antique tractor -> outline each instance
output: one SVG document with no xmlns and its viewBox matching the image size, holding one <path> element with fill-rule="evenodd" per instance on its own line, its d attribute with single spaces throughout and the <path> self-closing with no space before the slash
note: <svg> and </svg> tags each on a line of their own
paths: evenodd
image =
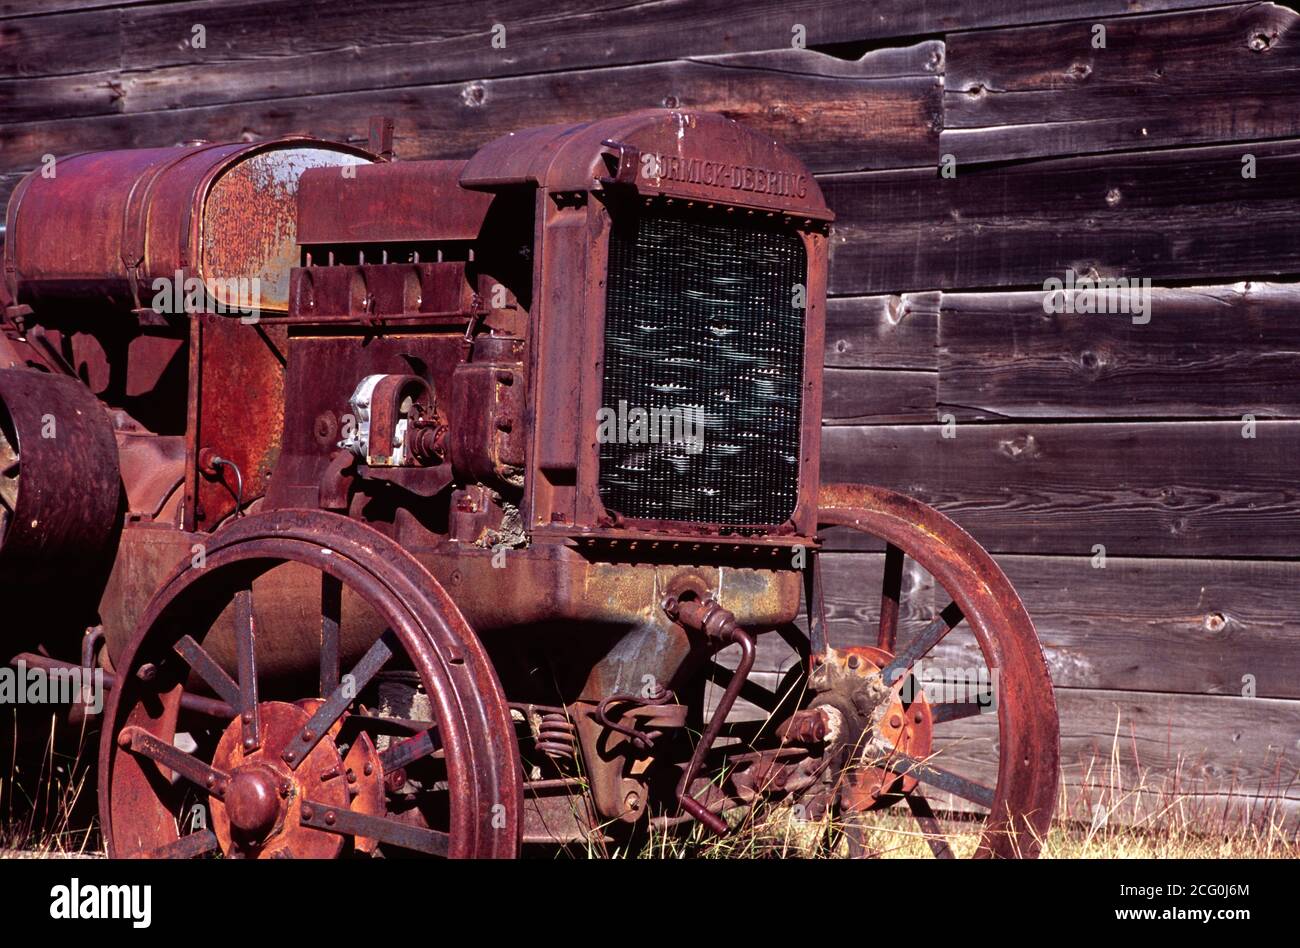
<svg viewBox="0 0 1300 948">
<path fill-rule="evenodd" d="M 369 149 L 309 139 L 89 153 L 63 159 L 24 178 L 8 205 L 0 346 L 0 577 L 7 587 L 2 646 L 34 667 L 98 667 L 110 685 L 98 762 L 101 828 L 113 856 L 325 857 L 410 851 L 453 857 L 514 856 L 525 842 L 600 844 L 647 827 L 729 829 L 723 814 L 768 798 L 855 826 L 865 812 L 897 807 L 901 833 L 953 856 L 938 810 L 983 822 L 975 855 L 1034 856 L 1056 804 L 1058 735 L 1053 692 L 1031 620 L 1000 569 L 968 535 L 937 511 L 887 489 L 818 483 L 829 212 L 811 173 L 782 146 L 716 114 L 655 109 L 601 121 L 519 131 L 489 143 L 467 161 L 391 161 L 391 123 L 373 122 Z M 992 675 L 985 691 L 944 699 L 918 673 L 962 622 L 966 654 Z M 849 607 L 864 597 L 824 588 L 851 561 L 882 588 L 878 612 Z M 794 655 L 785 674 L 752 675 L 758 648 Z M 828 569 L 827 536 L 865 552 Z M 962 748 L 977 736 L 996 751 L 981 757 Z"/>
</svg>

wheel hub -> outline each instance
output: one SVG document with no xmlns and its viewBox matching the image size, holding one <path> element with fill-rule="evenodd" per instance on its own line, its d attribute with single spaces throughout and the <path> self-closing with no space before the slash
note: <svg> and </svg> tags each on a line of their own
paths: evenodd
<svg viewBox="0 0 1300 948">
<path fill-rule="evenodd" d="M 887 689 L 876 675 L 894 657 L 888 652 L 875 646 L 855 646 L 829 650 L 828 658 L 814 673 L 814 686 L 821 692 L 812 706 L 828 705 L 839 710 L 843 722 L 835 742 L 847 751 L 839 792 L 842 805 L 850 811 L 861 811 L 895 802 L 897 794 L 909 792 L 918 784 L 915 776 L 898 776 L 885 768 L 859 762 L 878 759 L 880 746 L 887 746 L 911 758 L 924 759 L 932 753 L 932 718 L 926 697 L 918 692 L 910 702 L 905 702 L 902 694 L 906 678 Z"/>
<path fill-rule="evenodd" d="M 281 800 L 281 782 L 271 770 L 263 765 L 256 763 L 239 768 L 232 776 L 225 793 L 225 804 L 232 827 L 247 839 L 259 842 L 279 823 L 283 815 Z"/>
<path fill-rule="evenodd" d="M 231 777 L 221 798 L 211 797 L 212 828 L 226 856 L 253 858 L 334 858 L 343 846 L 343 836 L 301 825 L 302 801 L 307 798 L 345 810 L 352 802 L 342 758 L 335 740 L 339 728 L 329 731 L 295 770 L 280 757 L 306 725 L 319 701 L 313 700 L 293 704 L 271 701 L 258 704 L 261 745 L 247 752 L 243 744 L 242 721 L 237 717 L 230 723 L 219 742 L 213 760 L 213 766 Z"/>
</svg>

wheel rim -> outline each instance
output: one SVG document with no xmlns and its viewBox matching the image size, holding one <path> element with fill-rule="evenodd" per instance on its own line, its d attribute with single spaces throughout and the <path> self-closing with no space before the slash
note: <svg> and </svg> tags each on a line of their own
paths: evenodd
<svg viewBox="0 0 1300 948">
<path fill-rule="evenodd" d="M 520 833 L 521 779 L 513 727 L 498 680 L 479 642 L 445 592 L 415 559 L 379 532 L 343 517 L 312 511 L 277 511 L 241 519 L 209 538 L 201 560 L 183 564 L 155 596 L 119 663 L 119 684 L 110 697 L 100 751 L 101 819 L 111 856 L 192 856 L 215 851 L 244 856 L 329 856 L 348 849 L 369 853 L 382 844 L 453 858 L 514 856 Z M 320 574 L 320 681 L 297 701 L 280 701 L 289 685 L 259 675 L 254 581 L 287 562 Z M 382 754 L 369 731 L 391 727 L 360 713 L 360 700 L 385 669 L 407 663 L 429 701 L 431 727 L 408 723 L 404 739 L 380 737 Z M 354 665 L 339 662 L 344 590 L 378 618 L 385 630 Z M 225 727 L 215 750 L 208 754 L 177 749 L 178 721 L 198 708 Z M 435 817 L 428 813 L 430 798 L 400 813 L 396 795 L 410 767 L 434 769 Z M 233 618 L 235 667 L 229 675 L 203 646 L 228 604 Z M 212 815 L 197 830 L 186 808 L 197 793 Z M 193 693 L 198 679 L 216 699 Z"/>
<path fill-rule="evenodd" d="M 819 521 L 822 526 L 844 526 L 876 537 L 886 542 L 885 579 L 876 644 L 893 655 L 886 680 L 905 674 L 963 620 L 971 627 L 989 669 L 997 672 L 998 775 L 995 787 L 986 787 L 924 760 L 893 760 L 889 766 L 928 785 L 977 802 L 989 811 L 976 856 L 1035 857 L 1050 826 L 1057 795 L 1059 744 L 1057 713 L 1050 678 L 1033 625 L 1013 587 L 989 555 L 955 523 L 932 508 L 890 490 L 849 485 L 826 485 L 821 489 Z M 906 642 L 895 643 L 904 557 L 911 556 L 953 600 L 928 626 Z M 953 855 L 921 787 L 903 795 L 934 855 Z M 951 708 L 931 708 L 936 726 L 964 715 Z M 813 624 L 826 623 L 820 603 L 813 603 Z"/>
</svg>

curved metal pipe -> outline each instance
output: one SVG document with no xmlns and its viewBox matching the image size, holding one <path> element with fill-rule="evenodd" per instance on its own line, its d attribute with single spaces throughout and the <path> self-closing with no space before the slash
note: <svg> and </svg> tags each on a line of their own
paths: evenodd
<svg viewBox="0 0 1300 948">
<path fill-rule="evenodd" d="M 741 649 L 741 657 L 736 670 L 698 743 L 677 787 L 676 795 L 681 808 L 716 834 L 724 835 L 728 829 L 725 821 L 689 794 L 690 787 L 717 738 L 752 669 L 755 659 L 754 639 L 737 624 L 734 615 L 711 599 L 701 603 L 693 600 L 681 602 L 672 596 L 664 602 L 665 612 L 675 621 L 688 628 L 703 632 L 720 649 L 736 643 Z"/>
</svg>

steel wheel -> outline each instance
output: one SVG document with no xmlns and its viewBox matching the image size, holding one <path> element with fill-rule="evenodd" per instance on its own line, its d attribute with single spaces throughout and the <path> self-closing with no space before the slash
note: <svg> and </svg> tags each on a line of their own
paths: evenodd
<svg viewBox="0 0 1300 948">
<path fill-rule="evenodd" d="M 209 538 L 201 561 L 185 563 L 153 598 L 130 645 L 117 663 L 119 684 L 109 700 L 100 756 L 100 819 L 111 857 L 188 857 L 217 852 L 239 857 L 331 857 L 339 854 L 408 851 L 447 857 L 502 857 L 516 855 L 520 836 L 521 778 L 514 728 L 498 680 L 477 638 L 433 577 L 409 554 L 377 531 L 341 516 L 312 511 L 283 510 L 242 518 Z M 320 586 L 319 617 L 302 615 L 305 636 L 296 643 L 258 633 L 258 613 L 282 600 L 254 603 L 254 582 L 271 582 L 276 574 L 298 586 L 313 574 Z M 377 713 L 379 682 L 405 679 L 427 713 L 423 721 Z M 308 661 L 311 675 L 259 672 L 259 665 L 284 668 L 286 651 Z M 359 616 L 375 629 L 368 647 L 354 648 Z M 364 653 L 355 661 L 339 659 L 344 651 Z"/>
<path fill-rule="evenodd" d="M 1058 720 L 1053 690 L 1034 627 L 1017 594 L 995 562 L 965 531 L 939 512 L 904 495 L 874 487 L 826 484 L 821 490 L 819 520 L 822 526 L 845 526 L 879 538 L 886 543 L 884 581 L 874 646 L 838 649 L 826 641 L 826 620 L 819 562 L 814 569 L 810 613 L 815 656 L 823 645 L 823 675 L 883 680 L 893 692 L 875 705 L 874 728 L 855 749 L 837 787 L 841 810 L 864 811 L 904 801 L 933 854 L 942 858 L 953 854 L 926 794 L 941 792 L 968 802 L 986 815 L 976 856 L 1035 857 L 1048 830 L 1056 803 L 1059 747 Z M 932 756 L 931 741 L 943 738 L 943 725 L 980 713 L 976 701 L 933 703 L 917 692 L 911 671 L 962 621 L 969 626 L 996 685 L 998 770 L 995 787 L 967 779 L 946 766 L 942 751 Z M 897 639 L 905 557 L 914 558 L 951 600 L 929 624 L 901 644 Z"/>
</svg>

